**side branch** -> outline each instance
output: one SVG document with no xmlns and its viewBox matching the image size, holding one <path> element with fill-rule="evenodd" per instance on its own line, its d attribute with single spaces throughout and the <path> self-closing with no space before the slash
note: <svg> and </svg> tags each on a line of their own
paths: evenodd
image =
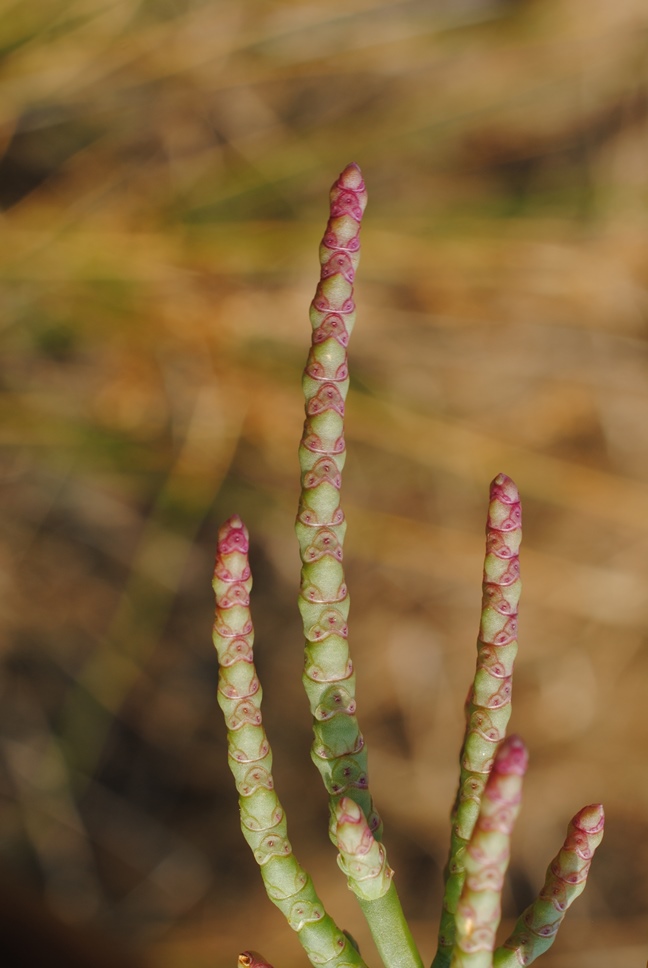
<svg viewBox="0 0 648 968">
<path fill-rule="evenodd" d="M 517 649 L 517 613 L 521 587 L 519 572 L 519 550 L 521 539 L 521 506 L 516 484 L 504 474 L 499 474 L 491 483 L 486 535 L 486 547 L 482 592 L 482 608 L 477 646 L 477 659 L 475 677 L 466 702 L 466 729 L 460 756 L 460 779 L 451 817 L 451 846 L 445 873 L 445 885 L 437 951 L 432 968 L 448 968 L 455 940 L 455 917 L 465 878 L 465 852 L 476 822 L 485 785 L 492 766 L 497 745 L 504 739 L 511 710 L 512 676 Z"/>
<path fill-rule="evenodd" d="M 523 777 L 528 763 L 527 751 L 522 741 L 515 735 L 505 739 L 499 748 L 482 797 L 479 814 L 465 854 L 466 875 L 456 915 L 456 935 L 452 958 L 453 968 L 491 968 L 496 931 L 501 917 L 501 895 L 510 856 L 511 833 L 519 812 Z"/>
<path fill-rule="evenodd" d="M 339 852 L 338 864 L 347 877 L 348 886 L 356 896 L 370 928 L 371 933 L 384 965 L 401 968 L 422 968 L 422 961 L 402 911 L 399 898 L 392 880 L 393 872 L 388 865 L 384 846 L 375 839 L 360 808 L 351 798 L 343 797 L 336 806 L 336 833 Z"/>
<path fill-rule="evenodd" d="M 595 804 L 583 807 L 569 823 L 566 838 L 562 848 L 547 869 L 545 883 L 538 897 L 520 916 L 509 938 L 495 951 L 493 965 L 497 968 L 518 968 L 529 965 L 552 945 L 568 908 L 584 889 L 594 853 L 602 839 L 604 828 L 604 813 L 602 805 Z"/>
<path fill-rule="evenodd" d="M 216 612 L 213 638 L 219 661 L 218 701 L 224 715 L 228 736 L 228 761 L 239 795 L 241 828 L 259 866 L 268 897 L 282 912 L 303 946 L 313 965 L 325 964 L 331 968 L 367 968 L 358 952 L 326 912 L 309 876 L 295 858 L 288 837 L 284 811 L 275 792 L 272 774 L 272 752 L 262 725 L 261 706 L 262 691 L 253 662 L 254 632 L 249 609 L 249 598 L 252 582 L 248 558 L 248 533 L 239 517 L 233 516 L 220 528 L 213 584 L 216 600 Z M 266 964 L 255 952 L 243 952 L 238 961 L 242 965 Z"/>
</svg>

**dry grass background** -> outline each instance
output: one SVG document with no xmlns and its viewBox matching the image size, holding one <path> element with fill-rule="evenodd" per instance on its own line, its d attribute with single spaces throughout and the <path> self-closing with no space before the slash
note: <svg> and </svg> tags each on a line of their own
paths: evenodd
<svg viewBox="0 0 648 968">
<path fill-rule="evenodd" d="M 217 524 L 237 509 L 253 534 L 258 662 L 266 691 L 265 714 L 295 849 L 311 869 L 330 908 L 371 951 L 325 836 L 325 804 L 309 758 L 310 726 L 300 684 L 302 639 L 295 606 L 299 561 L 292 526 L 298 494 L 296 451 L 302 420 L 301 379 L 328 187 L 348 160 L 361 163 L 368 187 L 348 415 L 349 455 L 343 497 L 349 520 L 347 554 L 361 723 L 368 741 L 373 784 L 401 894 L 426 957 L 432 955 L 465 695 L 473 667 L 488 481 L 501 469 L 515 478 L 524 497 L 523 595 L 512 725 L 530 744 L 531 762 L 506 901 L 508 919 L 534 893 L 572 815 L 583 803 L 604 800 L 609 826 L 588 887 L 543 963 L 546 968 L 644 965 L 648 950 L 648 382 L 648 14 L 643 0 L 327 0 L 1 0 L 0 164 L 2 313 L 3 562 L 0 857 L 9 892 L 30 888 L 66 922 L 120 938 L 160 968 L 228 968 L 243 946 L 259 948 L 280 968 L 305 964 L 301 950 L 263 894 L 257 872 L 240 835 L 215 684 L 210 581 Z"/>
</svg>

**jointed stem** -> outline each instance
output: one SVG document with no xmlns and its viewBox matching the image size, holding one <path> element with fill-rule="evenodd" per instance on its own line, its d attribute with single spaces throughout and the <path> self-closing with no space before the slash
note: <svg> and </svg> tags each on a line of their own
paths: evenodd
<svg viewBox="0 0 648 968">
<path fill-rule="evenodd" d="M 496 931 L 501 917 L 501 895 L 506 870 L 509 862 L 511 833 L 520 808 L 522 780 L 529 759 L 524 745 L 518 737 L 511 736 L 502 743 L 497 752 L 481 801 L 479 814 L 465 854 L 465 878 L 455 918 L 455 940 L 451 960 L 452 968 L 491 968 Z"/>
<path fill-rule="evenodd" d="M 306 417 L 299 452 L 302 487 L 296 527 L 302 567 L 299 601 L 306 641 L 303 681 L 314 720 L 312 755 L 329 794 L 331 815 L 330 836 L 335 841 L 333 811 L 341 796 L 349 796 L 361 807 L 377 839 L 381 838 L 381 824 L 368 790 L 367 757 L 356 716 L 355 676 L 347 642 L 349 599 L 342 562 L 346 522 L 340 503 L 341 475 L 346 456 L 344 436 L 344 408 L 349 384 L 346 348 L 355 322 L 353 283 L 359 259 L 359 229 L 367 198 L 360 168 L 352 163 L 341 174 L 330 192 L 330 216 L 320 248 L 321 277 L 311 307 L 312 343 L 303 378 Z"/>
<path fill-rule="evenodd" d="M 497 745 L 503 740 L 510 715 L 512 672 L 517 650 L 517 609 L 521 587 L 518 555 L 521 538 L 521 510 L 518 492 L 514 482 L 504 474 L 499 474 L 491 484 L 486 534 L 486 552 L 484 565 L 482 609 L 477 647 L 477 661 L 474 681 L 466 703 L 466 729 L 460 757 L 460 780 L 451 818 L 451 848 L 445 872 L 445 888 L 437 951 L 432 968 L 448 968 L 455 939 L 455 917 L 465 877 L 465 852 L 476 822 L 486 781 L 492 766 Z"/>
<path fill-rule="evenodd" d="M 285 814 L 274 789 L 272 773 L 272 752 L 262 725 L 261 706 L 262 692 L 253 661 L 254 631 L 249 608 L 249 597 L 252 581 L 248 558 L 249 535 L 239 517 L 233 516 L 220 529 L 213 585 L 216 598 L 216 616 L 213 636 L 219 659 L 218 700 L 224 715 L 228 733 L 228 761 L 238 789 L 242 831 L 259 865 L 267 894 L 296 932 L 312 963 L 333 968 L 367 968 L 358 952 L 326 912 L 308 875 L 295 858 L 288 838 Z M 242 957 L 259 957 L 247 952 Z"/>
<path fill-rule="evenodd" d="M 340 503 L 341 476 L 345 459 L 344 420 L 345 401 L 349 385 L 346 349 L 355 320 L 353 284 L 359 259 L 359 231 L 367 196 L 359 167 L 351 163 L 341 174 L 330 192 L 330 216 L 320 250 L 321 276 L 311 307 L 312 343 L 303 378 L 306 417 L 299 451 L 302 485 L 296 528 L 302 563 L 299 603 L 306 641 L 303 680 L 314 721 L 314 740 L 311 752 L 329 795 L 331 839 L 339 846 L 341 865 L 348 875 L 349 887 L 357 894 L 383 958 L 388 968 L 421 968 L 421 962 L 403 914 L 381 843 L 382 825 L 368 789 L 367 756 L 356 716 L 355 676 L 348 646 L 349 597 L 342 562 L 346 523 Z M 363 844 L 351 847 L 346 837 L 357 820 L 363 827 Z M 369 854 L 378 858 L 378 875 L 358 874 Z"/>
<path fill-rule="evenodd" d="M 553 944 L 558 930 L 570 905 L 584 890 L 593 855 L 603 837 L 604 813 L 602 805 L 594 804 L 582 808 L 570 822 L 564 845 L 548 867 L 544 885 L 537 899 L 520 915 L 510 936 L 494 953 L 494 968 L 519 968 L 530 964 Z"/>
</svg>

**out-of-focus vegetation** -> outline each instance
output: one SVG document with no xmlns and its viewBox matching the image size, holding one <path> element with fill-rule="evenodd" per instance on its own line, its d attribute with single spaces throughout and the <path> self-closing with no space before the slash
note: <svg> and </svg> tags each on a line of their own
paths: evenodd
<svg viewBox="0 0 648 968">
<path fill-rule="evenodd" d="M 6 882 L 34 890 L 64 921 L 101 929 L 138 947 L 160 968 L 228 968 L 244 946 L 259 948 L 280 968 L 304 964 L 298 946 L 266 899 L 241 836 L 215 688 L 210 582 L 217 523 L 237 510 L 253 535 L 258 662 L 266 693 L 264 713 L 294 842 L 334 914 L 370 949 L 327 840 L 324 798 L 309 760 L 310 726 L 300 684 L 302 643 L 295 603 L 299 564 L 292 527 L 298 491 L 297 447 L 302 421 L 300 384 L 329 185 L 348 160 L 362 165 L 369 191 L 353 343 L 345 500 L 353 650 L 359 675 L 359 716 L 369 744 L 372 780 L 401 894 L 424 951 L 432 955 L 465 695 L 473 669 L 487 484 L 500 469 L 516 479 L 524 501 L 523 600 L 512 726 L 529 742 L 531 761 L 505 914 L 510 920 L 535 892 L 571 814 L 583 803 L 604 800 L 608 829 L 588 885 L 544 968 L 615 968 L 645 961 L 648 917 L 647 639 L 648 621 L 648 15 L 644 0 L 400 0 L 210 0 L 5 0 L 0 5 L 0 142 L 3 501 L 0 858 Z M 400 673 L 403 650 L 418 669 L 414 680 Z"/>
</svg>

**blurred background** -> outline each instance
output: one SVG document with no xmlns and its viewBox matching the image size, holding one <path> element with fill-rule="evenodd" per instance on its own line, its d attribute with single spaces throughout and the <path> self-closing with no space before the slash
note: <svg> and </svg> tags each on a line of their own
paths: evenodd
<svg viewBox="0 0 648 968">
<path fill-rule="evenodd" d="M 608 828 L 588 885 L 542 964 L 547 968 L 643 966 L 648 955 L 648 217 L 648 14 L 644 0 L 327 0 L 1 0 L 0 150 L 2 351 L 2 665 L 0 719 L 0 947 L 5 965 L 60 964 L 232 968 L 242 948 L 259 948 L 277 968 L 306 966 L 304 952 L 268 900 L 241 834 L 216 688 L 211 581 L 217 525 L 236 510 L 251 529 L 258 659 L 278 789 L 287 810 L 293 844 L 333 915 L 357 936 L 369 961 L 377 961 L 326 836 L 326 804 L 309 752 L 311 728 L 301 684 L 302 638 L 296 604 L 299 563 L 293 525 L 298 495 L 297 447 L 303 418 L 300 378 L 310 336 L 307 312 L 315 287 L 330 184 L 349 160 L 361 164 L 369 192 L 357 289 L 358 321 L 352 342 L 345 485 L 352 649 L 358 671 L 359 717 L 370 751 L 371 779 L 400 893 L 426 960 L 433 955 L 465 697 L 474 666 L 488 483 L 501 470 L 515 478 L 524 499 L 523 596 L 511 727 L 528 741 L 531 760 L 505 901 L 505 928 L 538 889 L 572 815 L 585 803 L 604 801 Z"/>
</svg>

